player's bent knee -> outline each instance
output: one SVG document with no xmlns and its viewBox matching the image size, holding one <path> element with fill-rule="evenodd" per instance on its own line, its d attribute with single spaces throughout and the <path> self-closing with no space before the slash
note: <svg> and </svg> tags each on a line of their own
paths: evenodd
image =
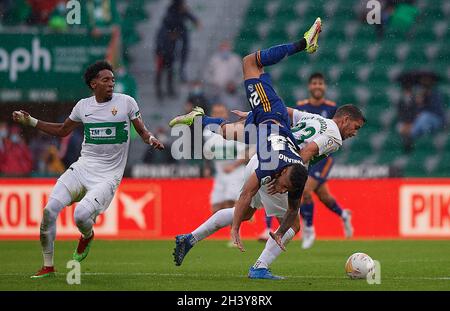
<svg viewBox="0 0 450 311">
<path fill-rule="evenodd" d="M 77 204 L 79 205 L 75 208 L 74 215 L 74 219 L 75 223 L 78 227 L 83 225 L 88 219 L 90 219 L 92 214 L 89 208 L 82 205 L 83 204 Z"/>
<path fill-rule="evenodd" d="M 51 208 L 47 207 L 43 209 L 43 217 L 42 221 L 44 224 L 48 224 L 56 222 L 57 214 Z"/>
</svg>

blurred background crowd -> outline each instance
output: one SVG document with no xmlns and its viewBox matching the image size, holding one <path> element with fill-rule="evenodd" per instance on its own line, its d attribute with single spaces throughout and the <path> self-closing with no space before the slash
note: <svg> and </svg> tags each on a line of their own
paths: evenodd
<svg viewBox="0 0 450 311">
<path fill-rule="evenodd" d="M 133 175 L 133 165 L 199 165 L 201 177 L 213 174 L 208 163 L 202 160 L 176 161 L 171 157 L 170 146 L 173 141 L 167 123 L 171 116 L 191 111 L 193 107 L 200 106 L 209 114 L 216 108 L 248 110 L 242 83 L 241 57 L 259 48 L 296 39 L 317 16 L 322 16 L 324 27 L 318 54 L 288 60 L 270 70 L 277 90 L 288 106 L 294 107 L 297 101 L 309 98 L 307 78 L 314 72 L 321 72 L 327 80 L 326 98 L 337 102 L 337 106 L 348 103 L 358 104 L 368 117 L 367 125 L 338 156 L 338 164 L 369 166 L 384 165 L 394 168 L 393 172 L 405 176 L 450 176 L 449 102 L 450 60 L 450 3 L 444 0 L 428 1 L 381 0 L 381 23 L 373 26 L 366 22 L 368 0 L 346 1 L 324 0 L 319 1 L 285 0 L 206 1 L 194 0 L 81 0 L 81 25 L 68 25 L 66 21 L 66 0 L 0 0 L 0 43 L 5 35 L 28 33 L 44 38 L 48 35 L 62 36 L 67 42 L 73 40 L 70 36 L 80 34 L 86 37 L 86 46 L 106 38 L 104 58 L 113 63 L 116 71 L 116 92 L 122 92 L 137 98 L 146 124 L 168 148 L 162 153 L 153 152 L 141 143 L 134 132 L 126 175 Z M 0 176 L 59 176 L 79 155 L 84 134 L 81 128 L 61 140 L 30 129 L 22 129 L 11 123 L 10 112 L 20 108 L 28 111 L 36 117 L 49 121 L 64 121 L 77 100 L 88 95 L 88 90 L 64 98 L 63 90 L 52 97 L 13 97 L 13 90 L 27 87 L 10 82 L 7 87 L 0 83 L 0 104 L 2 108 L 0 119 Z M 83 86 L 82 72 L 76 72 L 79 82 L 60 81 L 50 87 L 57 91 L 65 84 Z M 29 87 L 37 80 L 45 79 L 45 71 L 30 77 Z M 0 73 L 0 81 L 5 83 L 9 73 L 3 69 Z M 86 58 L 85 66 L 92 59 Z"/>
</svg>

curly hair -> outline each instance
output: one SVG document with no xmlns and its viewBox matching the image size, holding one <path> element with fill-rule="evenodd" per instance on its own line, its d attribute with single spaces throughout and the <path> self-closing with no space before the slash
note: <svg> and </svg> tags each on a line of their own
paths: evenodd
<svg viewBox="0 0 450 311">
<path fill-rule="evenodd" d="M 104 60 L 100 60 L 88 66 L 84 74 L 84 78 L 85 82 L 90 89 L 92 89 L 91 84 L 90 86 L 91 81 L 97 77 L 99 72 L 106 69 L 107 70 L 111 70 L 109 71 L 113 72 L 113 68 L 111 64 L 108 62 Z"/>
</svg>

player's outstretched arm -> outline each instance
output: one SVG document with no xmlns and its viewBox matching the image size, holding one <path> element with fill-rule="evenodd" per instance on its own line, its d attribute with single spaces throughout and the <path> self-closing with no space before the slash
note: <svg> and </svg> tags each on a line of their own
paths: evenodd
<svg viewBox="0 0 450 311">
<path fill-rule="evenodd" d="M 156 149 L 160 150 L 164 149 L 164 145 L 147 129 L 141 117 L 139 117 L 133 120 L 132 121 L 133 125 L 137 132 L 143 140 L 146 143 L 152 146 Z"/>
<path fill-rule="evenodd" d="M 68 118 L 62 123 L 53 123 L 47 122 L 34 118 L 26 111 L 21 110 L 19 111 L 14 111 L 12 115 L 12 119 L 16 122 L 21 124 L 25 126 L 29 126 L 34 127 L 50 135 L 60 137 L 64 137 L 71 133 L 74 129 L 81 124 L 72 120 Z"/>
<path fill-rule="evenodd" d="M 313 157 L 319 154 L 319 149 L 318 145 L 314 142 L 309 142 L 305 147 L 301 149 L 300 154 L 300 156 L 305 164 L 309 162 Z"/>
<path fill-rule="evenodd" d="M 300 199 L 296 199 L 288 198 L 288 208 L 284 216 L 280 225 L 280 226 L 275 233 L 270 233 L 271 236 L 277 243 L 284 252 L 285 248 L 285 247 L 282 242 L 282 238 L 289 228 L 291 228 L 294 224 L 298 216 L 299 212 L 300 203 Z"/>
<path fill-rule="evenodd" d="M 231 231 L 231 234 L 233 241 L 241 251 L 245 251 L 240 239 L 240 234 L 239 232 L 241 223 L 249 213 L 251 202 L 253 197 L 258 191 L 260 187 L 258 177 L 257 179 L 256 173 L 253 173 L 246 182 L 243 187 L 240 197 L 236 203 Z"/>
</svg>

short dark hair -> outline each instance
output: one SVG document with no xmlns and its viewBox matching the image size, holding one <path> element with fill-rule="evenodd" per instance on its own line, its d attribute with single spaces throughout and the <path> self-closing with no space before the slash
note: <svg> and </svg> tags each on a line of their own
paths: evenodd
<svg viewBox="0 0 450 311">
<path fill-rule="evenodd" d="M 308 83 L 311 83 L 313 79 L 320 79 L 324 81 L 325 83 L 325 78 L 323 74 L 319 72 L 314 72 L 316 73 L 311 74 L 308 80 Z"/>
<path fill-rule="evenodd" d="M 304 165 L 300 164 L 293 164 L 292 167 L 289 180 L 290 180 L 291 185 L 296 189 L 295 192 L 296 192 L 300 191 L 300 195 L 303 191 L 308 177 L 308 172 Z"/>
<path fill-rule="evenodd" d="M 348 116 L 353 120 L 361 120 L 366 123 L 366 119 L 360 109 L 354 105 L 350 104 L 346 104 L 346 105 L 341 106 L 336 110 L 335 117 L 339 117 Z"/>
<path fill-rule="evenodd" d="M 85 82 L 90 89 L 92 89 L 90 84 L 93 79 L 97 77 L 98 73 L 103 70 L 109 70 L 113 73 L 113 68 L 111 64 L 108 62 L 104 60 L 100 60 L 88 66 L 84 74 L 84 78 Z"/>
</svg>

